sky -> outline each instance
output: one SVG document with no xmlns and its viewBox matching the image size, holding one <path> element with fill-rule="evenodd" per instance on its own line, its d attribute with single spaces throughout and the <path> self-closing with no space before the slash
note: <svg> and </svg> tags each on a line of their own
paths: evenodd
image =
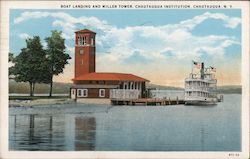
<svg viewBox="0 0 250 159">
<path fill-rule="evenodd" d="M 60 30 L 65 39 L 66 51 L 72 58 L 62 74 L 53 78 L 58 82 L 72 82 L 71 80 L 74 76 L 74 32 L 86 28 L 96 32 L 96 72 L 108 72 L 131 73 L 148 79 L 151 83 L 156 84 L 170 86 L 184 87 L 184 80 L 188 76 L 192 69 L 192 60 L 199 62 L 204 62 L 206 67 L 212 66 L 216 68 L 216 76 L 218 81 L 218 85 L 241 85 L 241 11 L 238 9 L 186 9 L 138 9 L 140 10 L 132 9 L 73 9 L 69 10 L 57 9 L 46 10 L 38 9 L 12 9 L 10 12 L 10 51 L 16 55 L 20 53 L 21 48 L 26 47 L 25 39 L 35 36 L 40 36 L 44 48 L 46 48 L 45 38 L 51 35 L 51 30 Z"/>
</svg>

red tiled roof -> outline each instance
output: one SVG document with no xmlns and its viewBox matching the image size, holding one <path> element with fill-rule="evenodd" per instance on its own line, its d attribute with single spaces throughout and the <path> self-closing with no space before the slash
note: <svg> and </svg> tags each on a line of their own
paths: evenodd
<svg viewBox="0 0 250 159">
<path fill-rule="evenodd" d="M 96 33 L 92 31 L 87 29 L 83 29 L 83 30 L 76 31 L 75 33 L 91 33 L 96 34 Z"/>
<path fill-rule="evenodd" d="M 149 80 L 143 78 L 132 74 L 118 73 L 88 73 L 90 74 L 85 74 L 80 76 L 73 79 L 71 80 L 76 81 L 99 81 L 97 80 L 102 81 L 100 80 L 105 81 L 139 81 L 144 82 L 142 81 L 149 82 Z"/>
</svg>

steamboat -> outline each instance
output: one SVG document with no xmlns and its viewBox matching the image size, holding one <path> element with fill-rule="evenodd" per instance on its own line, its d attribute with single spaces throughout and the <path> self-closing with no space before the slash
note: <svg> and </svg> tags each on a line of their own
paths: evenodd
<svg viewBox="0 0 250 159">
<path fill-rule="evenodd" d="M 215 68 L 210 66 L 211 67 L 205 68 L 203 61 L 202 63 L 196 62 L 193 61 L 192 67 L 192 71 L 189 75 L 189 77 L 185 79 L 185 94 L 184 101 L 186 105 L 216 105 L 217 101 L 218 103 L 219 101 L 217 97 L 217 80 L 215 77 Z M 195 68 L 199 70 L 196 74 L 193 71 L 193 65 L 195 65 Z"/>
</svg>

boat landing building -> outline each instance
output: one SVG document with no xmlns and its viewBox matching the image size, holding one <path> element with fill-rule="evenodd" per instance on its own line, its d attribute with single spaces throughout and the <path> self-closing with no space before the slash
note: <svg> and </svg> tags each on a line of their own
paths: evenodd
<svg viewBox="0 0 250 159">
<path fill-rule="evenodd" d="M 73 85 L 70 90 L 71 98 L 79 100 L 80 99 L 102 99 L 117 98 L 122 99 L 126 98 L 133 99 L 141 98 L 145 97 L 146 93 L 145 83 L 150 81 L 143 78 L 132 74 L 118 73 L 114 73 L 96 72 L 96 54 L 95 37 L 96 33 L 87 29 L 86 29 L 75 32 L 75 71 L 73 81 Z"/>
</svg>

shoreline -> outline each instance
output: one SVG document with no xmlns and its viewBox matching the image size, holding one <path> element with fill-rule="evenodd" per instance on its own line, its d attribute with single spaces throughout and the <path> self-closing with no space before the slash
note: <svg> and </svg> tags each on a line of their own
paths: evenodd
<svg viewBox="0 0 250 159">
<path fill-rule="evenodd" d="M 105 105 L 110 105 L 110 99 L 78 99 L 76 102 L 74 99 L 68 98 L 57 98 L 51 99 L 45 98 L 47 99 L 37 99 L 19 100 L 20 99 L 13 100 L 9 100 L 9 107 L 25 107 L 42 106 L 46 106 L 59 105 L 70 104 L 87 105 L 96 105 L 100 106 Z"/>
<path fill-rule="evenodd" d="M 25 107 L 40 106 L 57 105 L 66 104 L 70 104 L 75 103 L 75 101 L 71 99 L 67 98 L 69 99 L 43 99 L 27 100 L 9 100 L 9 107 Z"/>
<path fill-rule="evenodd" d="M 109 103 L 107 98 L 106 100 L 103 99 L 80 99 L 82 100 L 78 99 L 76 102 L 74 99 L 68 98 L 53 98 L 51 99 L 47 98 L 45 99 L 30 99 L 20 100 L 21 99 L 10 100 L 9 98 L 8 103 L 9 107 L 25 107 L 42 106 L 60 105 L 69 104 L 87 105 L 111 105 L 110 101 Z M 236 94 L 239 95 L 243 95 L 241 94 Z M 229 95 L 228 93 L 227 95 Z"/>
</svg>

